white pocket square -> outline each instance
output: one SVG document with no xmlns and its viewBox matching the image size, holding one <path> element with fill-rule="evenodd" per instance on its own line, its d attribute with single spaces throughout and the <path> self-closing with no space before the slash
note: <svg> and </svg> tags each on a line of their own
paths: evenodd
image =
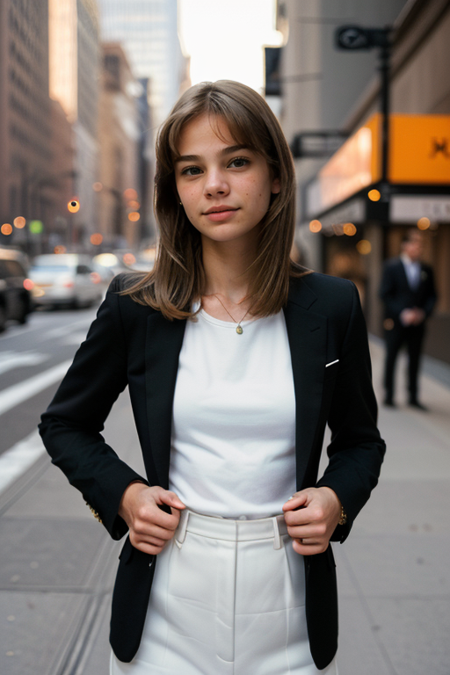
<svg viewBox="0 0 450 675">
<path fill-rule="evenodd" d="M 339 362 L 339 359 L 337 359 L 333 361 L 327 364 L 326 364 L 325 368 L 326 368 Z"/>
</svg>

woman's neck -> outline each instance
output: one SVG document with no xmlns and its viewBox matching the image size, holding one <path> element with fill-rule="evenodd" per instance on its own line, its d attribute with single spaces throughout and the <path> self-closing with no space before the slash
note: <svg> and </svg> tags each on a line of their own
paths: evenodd
<svg viewBox="0 0 450 675">
<path fill-rule="evenodd" d="M 218 294 L 237 304 L 245 298 L 249 290 L 249 277 L 247 272 L 248 268 L 256 258 L 256 252 L 254 247 L 243 248 L 235 242 L 212 242 L 208 240 L 203 242 L 202 256 L 206 282 L 204 295 L 208 296 Z"/>
</svg>

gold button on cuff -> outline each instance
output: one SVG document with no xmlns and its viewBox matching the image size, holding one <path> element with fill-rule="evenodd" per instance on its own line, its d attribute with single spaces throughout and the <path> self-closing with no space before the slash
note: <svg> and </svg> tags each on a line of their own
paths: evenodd
<svg viewBox="0 0 450 675">
<path fill-rule="evenodd" d="M 347 521 L 347 515 L 345 512 L 344 508 L 341 506 L 340 518 L 338 522 L 339 525 L 345 525 Z"/>
<path fill-rule="evenodd" d="M 99 523 L 102 523 L 102 521 L 97 511 L 86 502 L 87 507 L 88 506 L 94 517 Z"/>
</svg>

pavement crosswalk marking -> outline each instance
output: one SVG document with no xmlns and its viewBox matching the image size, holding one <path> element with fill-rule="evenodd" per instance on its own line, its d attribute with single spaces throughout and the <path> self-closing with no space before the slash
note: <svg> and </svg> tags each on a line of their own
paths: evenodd
<svg viewBox="0 0 450 675">
<path fill-rule="evenodd" d="M 72 362 L 71 358 L 41 373 L 8 388 L 0 392 L 0 415 L 1 415 L 45 389 L 59 380 L 64 376 Z"/>
<path fill-rule="evenodd" d="M 0 374 L 2 374 L 17 367 L 38 365 L 44 362 L 50 358 L 49 354 L 42 353 L 35 351 L 18 352 L 12 351 L 4 351 L 0 353 Z"/>
<path fill-rule="evenodd" d="M 6 490 L 9 486 L 37 461 L 40 457 L 46 453 L 44 446 L 37 430 L 35 430 L 27 437 L 10 448 L 0 456 L 0 494 Z"/>
</svg>

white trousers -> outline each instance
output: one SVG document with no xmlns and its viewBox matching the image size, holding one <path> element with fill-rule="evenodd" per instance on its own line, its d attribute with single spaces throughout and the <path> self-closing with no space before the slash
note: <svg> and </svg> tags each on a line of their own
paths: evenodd
<svg viewBox="0 0 450 675">
<path fill-rule="evenodd" d="M 200 515 L 186 509 L 182 513 L 175 536 L 158 556 L 142 640 L 137 654 L 129 664 L 121 662 L 111 653 L 111 675 L 338 675 L 335 659 L 326 669 L 319 671 L 313 663 L 308 642 L 305 612 L 304 567 L 303 557 L 294 551 L 283 516 L 254 520 L 231 520 Z"/>
</svg>

